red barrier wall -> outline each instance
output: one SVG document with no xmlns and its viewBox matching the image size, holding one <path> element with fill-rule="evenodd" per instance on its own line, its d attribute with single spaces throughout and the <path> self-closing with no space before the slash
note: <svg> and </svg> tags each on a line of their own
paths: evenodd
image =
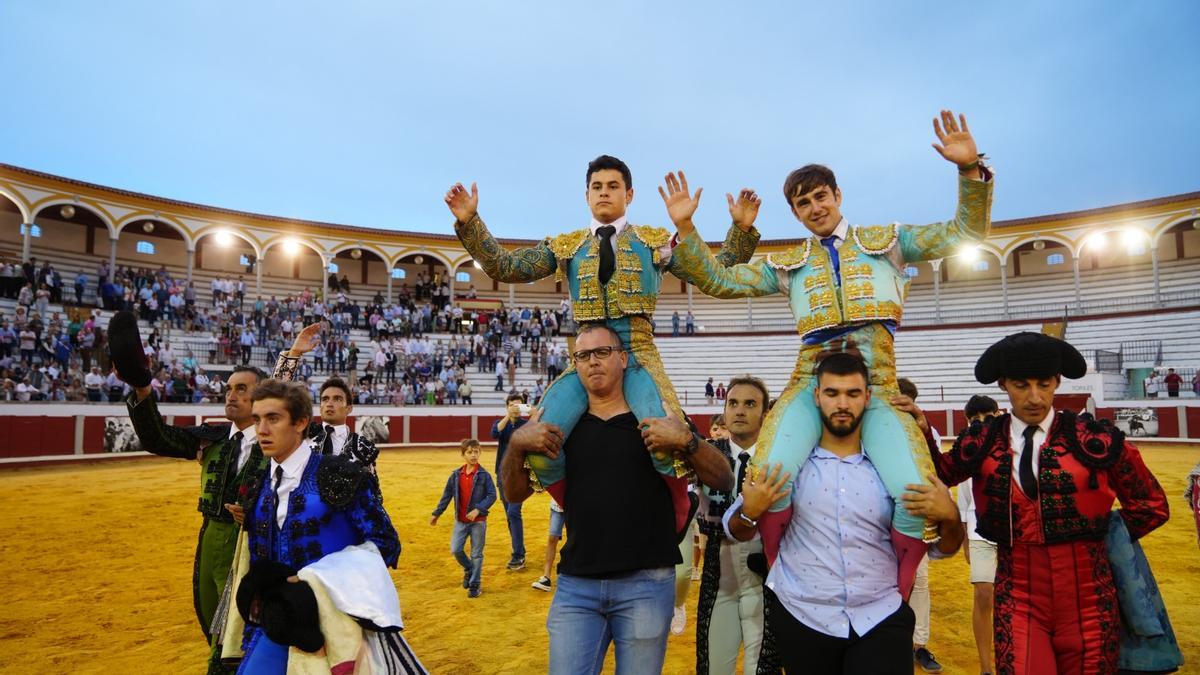
<svg viewBox="0 0 1200 675">
<path fill-rule="evenodd" d="M 409 418 L 409 443 L 424 443 L 457 442 L 472 435 L 471 422 L 471 417 L 467 416 L 459 417 L 434 417 L 414 416 Z M 402 418 L 392 417 L 394 423 L 402 423 Z M 389 427 L 398 425 L 393 424 Z"/>
</svg>

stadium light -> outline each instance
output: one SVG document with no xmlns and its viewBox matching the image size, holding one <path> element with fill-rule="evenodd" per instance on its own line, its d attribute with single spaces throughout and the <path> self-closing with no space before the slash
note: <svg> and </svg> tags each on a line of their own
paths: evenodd
<svg viewBox="0 0 1200 675">
<path fill-rule="evenodd" d="M 1143 244 L 1144 238 L 1140 231 L 1133 229 L 1126 229 L 1121 232 L 1121 240 L 1123 245 L 1128 249 L 1134 249 L 1139 247 Z"/>
<path fill-rule="evenodd" d="M 216 233 L 215 237 L 217 245 L 224 247 L 228 247 L 232 245 L 233 241 L 233 235 L 226 231 L 223 230 Z"/>
<path fill-rule="evenodd" d="M 1097 252 L 1104 250 L 1108 244 L 1106 233 L 1100 232 L 1089 236 L 1086 241 L 1086 245 L 1094 251 Z"/>
</svg>

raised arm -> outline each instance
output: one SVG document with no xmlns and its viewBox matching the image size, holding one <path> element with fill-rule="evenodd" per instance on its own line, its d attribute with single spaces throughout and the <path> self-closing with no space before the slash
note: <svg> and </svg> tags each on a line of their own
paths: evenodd
<svg viewBox="0 0 1200 675">
<path fill-rule="evenodd" d="M 780 290 L 775 271 L 763 262 L 728 265 L 713 254 L 695 228 L 692 218 L 697 207 L 703 188 L 698 188 L 694 196 L 690 194 L 685 174 L 679 171 L 678 176 L 669 173 L 665 179 L 666 189 L 660 186 L 659 190 L 670 217 L 677 227 L 680 241 L 673 251 L 669 270 L 678 277 L 694 285 L 707 295 L 720 298 L 756 297 L 775 293 Z M 757 212 L 759 201 L 752 191 L 743 190 L 737 203 L 733 202 L 732 195 L 727 195 L 734 220 L 726 245 L 736 229 L 745 237 L 748 233 L 738 225 L 740 216 L 748 216 L 734 210 L 745 203 L 751 225 Z M 733 253 L 723 248 L 723 253 Z"/>
<path fill-rule="evenodd" d="M 140 396 L 136 392 L 130 394 L 126 401 L 131 421 L 143 449 L 160 456 L 194 460 L 198 458 L 201 441 L 199 436 L 185 429 L 166 424 L 157 408 L 154 396 L 147 394 Z"/>
<path fill-rule="evenodd" d="M 299 332 L 290 349 L 279 354 L 271 379 L 290 381 L 294 380 L 297 374 L 304 354 L 314 349 L 320 343 L 320 335 L 323 331 L 323 322 L 314 322 Z"/>
<path fill-rule="evenodd" d="M 764 296 L 780 292 L 781 288 L 775 270 L 764 261 L 726 266 L 713 254 L 694 227 L 687 236 L 681 238 L 672 255 L 671 271 L 678 277 L 694 285 L 706 295 L 721 299 Z"/>
<path fill-rule="evenodd" d="M 989 232 L 993 185 L 990 172 L 981 164 L 976 145 L 963 114 L 956 120 L 951 111 L 941 111 L 941 125 L 936 117 L 932 123 L 939 142 L 932 146 L 946 160 L 958 167 L 958 206 L 953 220 L 927 225 L 901 225 L 899 231 L 901 252 L 905 261 L 911 262 L 938 259 L 954 255 L 960 246 L 967 243 L 982 241 Z"/>
<path fill-rule="evenodd" d="M 455 233 L 464 247 L 481 266 L 485 273 L 493 279 L 507 283 L 536 281 L 554 274 L 557 268 L 557 259 L 546 239 L 535 246 L 507 251 L 493 237 L 478 214 L 478 191 L 474 182 L 469 191 L 459 182 L 451 187 L 444 200 L 456 219 L 454 226 Z"/>
</svg>

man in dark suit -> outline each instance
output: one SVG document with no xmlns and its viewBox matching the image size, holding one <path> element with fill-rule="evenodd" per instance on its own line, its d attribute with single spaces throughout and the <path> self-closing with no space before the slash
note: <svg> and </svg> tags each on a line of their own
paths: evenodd
<svg viewBox="0 0 1200 675">
<path fill-rule="evenodd" d="M 265 376 L 261 369 L 238 366 L 229 378 L 225 401 L 225 415 L 231 423 L 183 427 L 168 425 L 158 410 L 149 382 L 149 373 L 144 368 L 136 317 L 123 311 L 110 322 L 110 341 L 113 360 L 118 376 L 132 387 L 133 391 L 126 399 L 134 429 L 144 449 L 156 455 L 199 461 L 201 468 L 199 510 L 204 516 L 196 551 L 193 581 L 194 603 L 198 620 L 207 638 L 231 565 L 240 525 L 241 509 L 237 504 L 241 487 L 252 482 L 265 471 L 267 463 L 257 442 L 251 411 L 251 393 Z"/>
</svg>

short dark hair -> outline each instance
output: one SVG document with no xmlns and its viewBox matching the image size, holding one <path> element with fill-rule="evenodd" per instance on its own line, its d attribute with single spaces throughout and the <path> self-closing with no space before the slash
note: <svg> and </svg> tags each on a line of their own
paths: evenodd
<svg viewBox="0 0 1200 675">
<path fill-rule="evenodd" d="M 968 401 L 964 408 L 964 415 L 969 419 L 978 415 L 998 414 L 999 408 L 997 402 L 989 396 L 983 395 L 973 395 Z"/>
<path fill-rule="evenodd" d="M 354 399 L 349 387 L 345 381 L 338 377 L 329 377 L 322 385 L 319 390 L 319 394 L 323 394 L 326 389 L 333 388 L 340 388 L 344 393 L 348 402 L 352 404 Z"/>
<path fill-rule="evenodd" d="M 601 155 L 588 163 L 585 185 L 590 185 L 592 175 L 597 172 L 603 170 L 616 170 L 620 172 L 624 180 L 626 189 L 633 188 L 631 171 L 627 165 L 621 160 L 615 157 L 608 155 Z"/>
<path fill-rule="evenodd" d="M 724 428 L 725 424 L 725 419 L 723 414 L 716 414 L 711 417 L 710 424 L 710 428 L 719 426 Z"/>
<path fill-rule="evenodd" d="M 918 397 L 919 392 L 917 386 L 912 381 L 907 378 L 898 378 L 897 382 L 899 391 L 903 395 L 908 397 L 915 401 Z"/>
<path fill-rule="evenodd" d="M 460 443 L 460 455 L 465 453 L 468 449 L 473 447 L 481 449 L 481 444 L 477 439 L 471 438 L 465 438 Z"/>
<path fill-rule="evenodd" d="M 845 375 L 860 374 L 869 385 L 869 373 L 865 363 L 861 357 L 845 352 L 838 352 L 830 355 L 821 361 L 816 368 L 815 375 L 818 384 L 823 374 L 838 375 Z"/>
<path fill-rule="evenodd" d="M 518 393 L 513 392 L 509 393 L 505 400 L 506 405 L 512 401 L 515 400 L 521 401 L 523 404 L 524 400 L 522 395 Z"/>
<path fill-rule="evenodd" d="M 260 368 L 252 366 L 236 365 L 231 372 L 231 376 L 241 372 L 251 372 L 256 376 L 258 384 L 269 378 L 268 375 Z"/>
<path fill-rule="evenodd" d="M 623 348 L 623 346 L 620 334 L 613 328 L 604 322 L 588 322 L 580 325 L 577 331 L 576 338 L 580 337 L 586 333 L 595 330 L 602 330 L 606 331 L 615 339 L 617 348 Z"/>
<path fill-rule="evenodd" d="M 731 391 L 735 386 L 742 385 L 750 386 L 758 389 L 762 396 L 761 404 L 766 407 L 770 400 L 770 396 L 769 391 L 763 380 L 748 374 L 732 377 L 728 385 L 727 392 Z"/>
<path fill-rule="evenodd" d="M 793 197 L 798 193 L 805 194 L 821 186 L 827 186 L 833 191 L 837 191 L 837 185 L 834 173 L 827 167 L 817 164 L 809 164 L 791 172 L 785 180 L 783 191 L 787 205 L 791 206 Z"/>
<path fill-rule="evenodd" d="M 279 399 L 283 401 L 293 423 L 303 419 L 312 419 L 312 400 L 306 388 L 298 383 L 269 379 L 260 383 L 254 390 L 251 396 L 252 402 L 268 399 Z"/>
</svg>

